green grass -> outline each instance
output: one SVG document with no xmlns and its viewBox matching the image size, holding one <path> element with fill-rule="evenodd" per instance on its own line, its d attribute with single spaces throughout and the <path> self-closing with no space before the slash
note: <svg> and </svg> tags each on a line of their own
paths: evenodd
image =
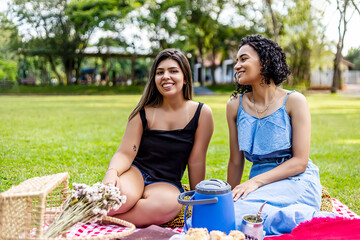
<svg viewBox="0 0 360 240">
<path fill-rule="evenodd" d="M 67 171 L 71 175 L 70 182 L 75 182 L 91 184 L 102 180 L 109 161 L 119 145 L 125 129 L 128 115 L 140 98 L 140 94 L 136 95 L 117 95 L 43 96 L 0 96 L 0 192 L 7 190 L 13 185 L 21 182 L 29 178 Z M 360 177 L 359 151 L 360 147 L 360 133 L 357 129 L 360 124 L 360 98 L 324 94 L 307 96 L 312 115 L 312 134 L 311 159 L 319 166 L 322 184 L 327 188 L 331 195 L 349 206 L 355 212 L 360 213 L 360 191 L 359 187 Z M 207 178 L 216 178 L 226 180 L 226 170 L 229 153 L 228 144 L 228 133 L 225 112 L 225 108 L 229 93 L 223 95 L 209 96 L 196 96 L 194 100 L 206 103 L 212 108 L 215 124 L 215 130 L 208 150 L 207 161 Z M 245 170 L 247 178 L 250 165 L 247 162 Z M 184 175 L 184 182 L 188 181 L 187 175 Z"/>
</svg>

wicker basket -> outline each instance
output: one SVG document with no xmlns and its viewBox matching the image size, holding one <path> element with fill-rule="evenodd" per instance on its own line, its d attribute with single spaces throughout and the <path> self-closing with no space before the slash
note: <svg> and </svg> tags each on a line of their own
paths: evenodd
<svg viewBox="0 0 360 240">
<path fill-rule="evenodd" d="M 48 225 L 61 210 L 61 206 L 68 195 L 68 187 L 69 173 L 60 173 L 57 174 L 29 179 L 19 184 L 0 194 L 0 240 L 30 239 L 45 239 L 43 236 L 43 226 Z M 98 239 L 123 237 L 132 233 L 135 229 L 134 225 L 123 220 L 106 217 L 107 221 L 126 226 L 131 228 L 120 233 L 111 234 L 87 239 Z"/>
</svg>

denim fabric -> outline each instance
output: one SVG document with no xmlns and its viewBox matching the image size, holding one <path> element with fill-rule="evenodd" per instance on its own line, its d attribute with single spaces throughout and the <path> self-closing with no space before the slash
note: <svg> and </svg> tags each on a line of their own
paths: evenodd
<svg viewBox="0 0 360 240">
<path fill-rule="evenodd" d="M 179 189 L 180 193 L 184 192 L 185 191 L 184 188 L 181 187 L 181 188 L 174 184 L 170 182 L 162 181 L 155 180 L 151 178 L 151 176 L 144 171 L 143 171 L 136 166 L 135 165 L 131 165 L 135 167 L 139 170 L 143 177 L 144 183 L 144 185 L 145 187 L 151 184 L 156 183 L 163 182 L 168 183 L 174 186 Z"/>
<path fill-rule="evenodd" d="M 313 217 L 330 216 L 335 216 L 331 213 L 325 212 L 320 212 L 321 198 L 322 187 L 320 183 L 318 167 L 309 159 L 308 165 L 306 171 L 298 175 L 279 181 L 265 185 L 247 195 L 244 200 L 240 199 L 235 202 L 236 228 L 240 229 L 242 217 L 247 214 L 256 214 L 263 202 L 268 201 L 262 212 L 262 216 L 264 219 L 264 230 L 267 236 L 284 234 L 289 232 L 300 223 L 309 220 Z M 292 157 L 292 133 L 291 122 L 286 110 L 285 105 L 289 92 L 281 108 L 272 114 L 264 118 L 259 119 L 246 113 L 241 105 L 242 95 L 240 97 L 240 104 L 237 119 L 239 149 L 244 152 L 245 158 L 253 163 L 250 173 L 250 178 L 263 173 L 269 171 L 278 166 Z"/>
</svg>

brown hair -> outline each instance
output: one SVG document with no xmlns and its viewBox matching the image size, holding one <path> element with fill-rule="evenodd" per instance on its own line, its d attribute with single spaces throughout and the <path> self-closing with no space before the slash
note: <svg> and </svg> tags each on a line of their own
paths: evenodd
<svg viewBox="0 0 360 240">
<path fill-rule="evenodd" d="M 183 95 L 185 99 L 191 100 L 193 92 L 192 85 L 192 77 L 190 65 L 187 59 L 184 54 L 180 51 L 175 49 L 165 49 L 158 54 L 155 59 L 150 72 L 149 79 L 145 87 L 144 91 L 140 100 L 136 107 L 132 111 L 128 119 L 130 121 L 140 110 L 146 106 L 159 106 L 163 100 L 163 96 L 159 92 L 156 86 L 155 82 L 155 78 L 156 70 L 158 66 L 163 60 L 170 59 L 176 60 L 182 71 L 184 76 Z"/>
</svg>

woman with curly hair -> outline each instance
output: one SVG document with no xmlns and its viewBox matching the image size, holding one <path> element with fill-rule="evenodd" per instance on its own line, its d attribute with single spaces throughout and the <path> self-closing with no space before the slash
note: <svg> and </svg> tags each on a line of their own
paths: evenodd
<svg viewBox="0 0 360 240">
<path fill-rule="evenodd" d="M 280 47 L 273 41 L 258 35 L 251 35 L 242 39 L 237 56 L 237 62 L 234 68 L 237 87 L 227 105 L 227 118 L 229 130 L 230 146 L 230 155 L 227 181 L 231 184 L 235 207 L 236 223 L 238 228 L 240 227 L 242 216 L 246 214 L 256 214 L 262 204 L 267 201 L 262 214 L 266 235 L 276 235 L 290 232 L 296 226 L 301 222 L 308 220 L 315 216 L 331 216 L 330 213 L 320 212 L 322 186 L 319 179 L 319 171 L 309 158 L 311 127 L 310 113 L 306 99 L 301 93 L 287 90 L 278 87 L 290 74 L 285 55 Z M 249 179 L 241 182 L 245 162 L 245 158 L 252 163 Z"/>
</svg>

